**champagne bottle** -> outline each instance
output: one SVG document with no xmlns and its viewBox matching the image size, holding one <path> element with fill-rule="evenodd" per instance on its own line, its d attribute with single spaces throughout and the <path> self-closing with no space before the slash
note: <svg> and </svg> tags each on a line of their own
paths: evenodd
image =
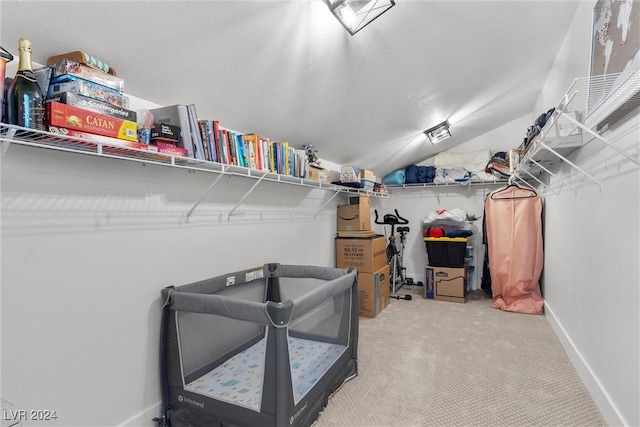
<svg viewBox="0 0 640 427">
<path fill-rule="evenodd" d="M 22 127 L 40 130 L 45 130 L 44 121 L 44 100 L 32 68 L 31 53 L 31 43 L 28 39 L 20 38 L 18 47 L 19 53 L 19 61 L 18 70 L 9 88 L 7 95 L 7 119 L 9 124 L 17 125 Z"/>
</svg>

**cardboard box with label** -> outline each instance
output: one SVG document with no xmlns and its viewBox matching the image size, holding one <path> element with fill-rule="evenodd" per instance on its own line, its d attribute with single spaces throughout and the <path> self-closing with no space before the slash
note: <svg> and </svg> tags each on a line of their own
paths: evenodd
<svg viewBox="0 0 640 427">
<path fill-rule="evenodd" d="M 387 265 L 374 273 L 358 273 L 359 315 L 365 317 L 374 318 L 388 306 L 390 299 L 389 295 L 390 285 L 390 267 Z"/>
<path fill-rule="evenodd" d="M 375 273 L 386 265 L 386 238 L 383 236 L 377 236 L 372 238 L 336 238 L 336 268 L 354 268 L 360 273 Z"/>
<path fill-rule="evenodd" d="M 308 179 L 321 182 L 327 183 L 331 183 L 330 171 L 322 168 L 318 168 L 310 165 L 308 172 Z"/>
<path fill-rule="evenodd" d="M 350 200 L 350 204 L 346 205 L 338 206 L 337 211 L 337 231 L 366 231 L 371 230 L 371 219 L 370 198 L 367 196 L 362 196 L 360 197 L 355 197 Z"/>
<path fill-rule="evenodd" d="M 425 291 L 431 287 L 434 289 L 434 300 L 463 303 L 466 302 L 466 273 L 465 268 L 452 268 L 427 266 L 426 270 Z"/>
</svg>

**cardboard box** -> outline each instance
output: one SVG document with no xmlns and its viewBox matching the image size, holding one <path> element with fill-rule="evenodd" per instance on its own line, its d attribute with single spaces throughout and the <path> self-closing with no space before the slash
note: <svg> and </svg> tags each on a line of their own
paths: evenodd
<svg viewBox="0 0 640 427">
<path fill-rule="evenodd" d="M 428 266 L 426 268 L 425 288 L 434 287 L 434 300 L 463 303 L 466 302 L 466 275 L 465 268 L 452 268 Z"/>
<path fill-rule="evenodd" d="M 355 197 L 351 198 L 348 205 L 338 206 L 337 211 L 337 231 L 366 231 L 371 230 L 371 220 L 370 199 L 367 195 L 360 197 Z M 352 204 L 356 202 L 358 204 Z"/>
<path fill-rule="evenodd" d="M 374 273 L 358 273 L 359 316 L 365 317 L 374 318 L 389 305 L 390 273 L 390 267 L 387 265 Z"/>
<path fill-rule="evenodd" d="M 331 183 L 330 172 L 322 168 L 317 168 L 310 165 L 308 173 L 308 179 L 321 182 Z"/>
<path fill-rule="evenodd" d="M 48 58 L 46 66 L 51 66 L 65 59 L 90 66 L 112 75 L 115 76 L 117 75 L 116 71 L 107 64 L 100 60 L 84 52 L 80 51 L 75 51 L 53 56 Z"/>
<path fill-rule="evenodd" d="M 353 165 L 345 165 L 341 167 L 340 182 L 347 183 L 361 183 L 360 174 L 360 168 Z"/>
<path fill-rule="evenodd" d="M 370 208 L 370 196 L 351 196 L 353 197 L 349 197 L 348 204 L 351 205 L 365 205 Z"/>
<path fill-rule="evenodd" d="M 387 239 L 382 235 L 371 238 L 336 238 L 336 264 L 337 268 L 352 268 L 357 269 L 359 273 L 375 273 L 386 265 L 386 249 Z"/>
<path fill-rule="evenodd" d="M 360 178 L 362 179 L 366 179 L 371 181 L 375 181 L 376 178 L 372 171 L 367 170 L 365 169 L 361 169 L 360 174 Z"/>
</svg>

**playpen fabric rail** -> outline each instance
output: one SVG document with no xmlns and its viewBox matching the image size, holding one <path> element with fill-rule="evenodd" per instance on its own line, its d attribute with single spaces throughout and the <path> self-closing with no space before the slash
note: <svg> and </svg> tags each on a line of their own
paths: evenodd
<svg viewBox="0 0 640 427">
<path fill-rule="evenodd" d="M 199 282 L 177 289 L 168 289 L 164 304 L 171 304 L 171 310 L 220 315 L 230 318 L 279 327 L 285 327 L 288 323 L 276 322 L 269 313 L 269 307 L 281 307 L 284 303 L 267 302 L 263 303 L 232 298 L 209 294 L 213 292 L 220 291 L 228 286 L 223 277 Z M 279 265 L 273 273 L 273 277 L 310 278 L 320 279 L 329 281 L 310 292 L 291 300 L 295 309 L 289 320 L 293 320 L 328 298 L 340 294 L 352 286 L 354 278 L 352 274 L 344 276 L 346 270 L 329 269 L 313 266 L 301 266 Z M 239 286 L 248 282 L 243 282 L 229 286 Z"/>
</svg>

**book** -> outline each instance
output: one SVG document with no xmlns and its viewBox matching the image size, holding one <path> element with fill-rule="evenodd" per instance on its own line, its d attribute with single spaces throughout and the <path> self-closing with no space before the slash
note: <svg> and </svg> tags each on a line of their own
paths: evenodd
<svg viewBox="0 0 640 427">
<path fill-rule="evenodd" d="M 173 105 L 155 108 L 148 110 L 154 115 L 154 123 L 161 124 L 167 124 L 179 127 L 180 129 L 180 141 L 177 146 L 186 149 L 188 153 L 188 157 L 194 158 L 193 141 L 191 136 L 189 120 L 187 106 L 180 104 Z"/>
<path fill-rule="evenodd" d="M 205 160 L 205 156 L 203 143 L 198 124 L 197 116 L 194 104 L 189 104 L 187 107 L 190 128 L 194 154 L 194 158 L 201 160 Z"/>
<path fill-rule="evenodd" d="M 201 120 L 203 128 L 203 141 L 205 146 L 205 150 L 208 151 L 209 160 L 213 162 L 219 162 L 215 139 L 214 134 L 214 125 L 212 120 Z"/>
<path fill-rule="evenodd" d="M 220 122 L 216 120 L 212 120 L 213 132 L 213 137 L 215 141 L 215 147 L 217 156 L 217 160 L 216 161 L 220 163 L 225 163 L 224 159 L 223 158 L 223 153 L 220 135 L 219 123 Z"/>
<path fill-rule="evenodd" d="M 224 129 L 222 132 L 223 134 L 224 142 L 227 152 L 227 164 L 233 165 L 237 165 L 237 162 L 235 148 L 235 144 L 231 144 L 231 139 L 228 130 Z"/>
<path fill-rule="evenodd" d="M 238 148 L 238 165 L 244 167 L 248 167 L 248 154 L 246 151 L 244 143 L 242 138 L 242 134 L 234 132 L 235 143 Z"/>
<path fill-rule="evenodd" d="M 211 161 L 211 154 L 209 149 L 208 138 L 206 132 L 206 121 L 204 120 L 198 120 L 197 122 L 198 128 L 204 151 L 204 159 L 208 161 Z"/>
<path fill-rule="evenodd" d="M 276 162 L 276 156 L 277 158 L 276 151 L 276 146 L 275 142 L 271 141 L 269 141 L 269 157 L 270 171 L 276 173 L 277 173 Z"/>
<path fill-rule="evenodd" d="M 259 155 L 259 146 L 258 135 L 254 134 L 243 134 L 243 141 L 246 145 L 248 150 L 248 166 L 249 168 L 261 170 L 260 166 Z"/>
<path fill-rule="evenodd" d="M 110 116 L 52 101 L 45 102 L 45 112 L 47 119 L 47 123 L 51 126 L 61 127 L 111 137 L 132 141 L 137 141 L 137 122 L 126 120 Z"/>
</svg>

